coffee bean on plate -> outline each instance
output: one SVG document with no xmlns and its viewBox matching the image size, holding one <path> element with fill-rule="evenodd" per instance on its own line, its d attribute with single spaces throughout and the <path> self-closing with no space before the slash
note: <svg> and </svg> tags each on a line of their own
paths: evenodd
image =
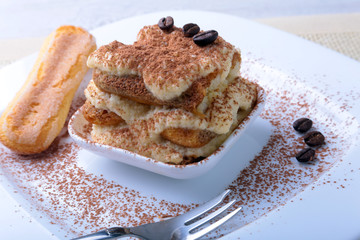
<svg viewBox="0 0 360 240">
<path fill-rule="evenodd" d="M 198 45 L 200 46 L 204 46 L 209 44 L 213 42 L 217 39 L 218 35 L 218 32 L 214 30 L 211 30 L 203 32 L 196 34 L 193 38 L 194 42 Z"/>
<path fill-rule="evenodd" d="M 307 131 L 312 127 L 313 121 L 308 118 L 300 118 L 296 120 L 293 124 L 293 128 L 297 131 L 302 132 L 302 133 Z"/>
<path fill-rule="evenodd" d="M 165 19 L 165 17 L 160 19 L 158 23 L 159 28 L 165 31 L 167 31 L 171 30 L 174 25 L 174 21 L 172 17 L 171 16 L 167 16 Z"/>
<path fill-rule="evenodd" d="M 308 133 L 304 136 L 304 140 L 307 145 L 312 146 L 319 146 L 323 144 L 325 140 L 325 138 L 323 134 L 321 132 L 317 131 L 313 131 Z"/>
<path fill-rule="evenodd" d="M 315 150 L 311 148 L 306 148 L 297 153 L 295 157 L 296 157 L 296 159 L 300 162 L 308 162 L 313 160 L 315 156 Z"/>
<path fill-rule="evenodd" d="M 200 28 L 197 24 L 191 23 L 189 23 L 183 26 L 183 32 L 185 37 L 192 37 L 197 34 L 200 30 Z"/>
</svg>

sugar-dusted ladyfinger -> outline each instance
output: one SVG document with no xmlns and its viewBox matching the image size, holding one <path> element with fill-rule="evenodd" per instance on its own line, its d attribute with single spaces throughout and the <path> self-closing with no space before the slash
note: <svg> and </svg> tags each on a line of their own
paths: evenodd
<svg viewBox="0 0 360 240">
<path fill-rule="evenodd" d="M 35 64 L 25 83 L 4 111 L 0 119 L 0 141 L 8 148 L 20 154 L 34 154 L 46 150 L 58 135 L 63 127 L 66 120 L 73 97 L 88 69 L 86 63 L 89 54 L 96 49 L 96 45 L 94 37 L 85 30 L 79 27 L 71 26 L 61 26 L 47 37 L 42 47 Z"/>
</svg>

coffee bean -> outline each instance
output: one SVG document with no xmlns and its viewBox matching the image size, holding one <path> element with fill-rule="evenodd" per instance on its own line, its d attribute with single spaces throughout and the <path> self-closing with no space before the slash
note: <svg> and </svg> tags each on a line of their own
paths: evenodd
<svg viewBox="0 0 360 240">
<path fill-rule="evenodd" d="M 196 34 L 193 38 L 194 42 L 198 45 L 200 46 L 204 46 L 209 44 L 213 42 L 217 39 L 218 35 L 218 32 L 214 30 L 211 30 L 203 32 Z"/>
<path fill-rule="evenodd" d="M 197 34 L 200 30 L 200 28 L 197 24 L 191 23 L 189 23 L 183 26 L 183 32 L 185 37 L 192 37 Z"/>
<path fill-rule="evenodd" d="M 293 124 L 293 128 L 297 131 L 302 132 L 302 133 L 307 131 L 311 128 L 313 123 L 312 120 L 311 120 L 307 118 L 299 118 L 301 119 L 297 119 Z"/>
<path fill-rule="evenodd" d="M 325 138 L 321 132 L 317 131 L 313 131 L 308 133 L 304 136 L 304 140 L 307 145 L 312 146 L 319 146 L 323 144 L 325 140 Z"/>
<path fill-rule="evenodd" d="M 172 17 L 170 16 L 169 16 L 165 18 L 161 18 L 158 23 L 159 28 L 165 31 L 167 31 L 171 30 L 174 25 L 174 21 Z"/>
<path fill-rule="evenodd" d="M 300 162 L 308 162 L 313 160 L 315 156 L 315 150 L 311 148 L 306 148 L 297 153 L 295 157 L 296 157 L 296 159 Z"/>
</svg>

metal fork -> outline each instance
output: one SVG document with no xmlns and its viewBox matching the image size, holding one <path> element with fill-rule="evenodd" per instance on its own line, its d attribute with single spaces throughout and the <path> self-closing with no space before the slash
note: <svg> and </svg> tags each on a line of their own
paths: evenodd
<svg viewBox="0 0 360 240">
<path fill-rule="evenodd" d="M 218 216 L 234 204 L 235 200 L 229 202 L 217 210 L 210 213 L 203 218 L 197 219 L 200 216 L 207 213 L 221 203 L 227 195 L 232 191 L 227 190 L 215 198 L 196 208 L 187 212 L 188 213 L 159 222 L 142 225 L 135 227 L 114 227 L 81 237 L 72 240 L 103 240 L 116 239 L 128 236 L 136 237 L 147 240 L 193 240 L 201 237 L 220 226 L 240 211 L 242 207 L 237 208 L 230 213 L 215 222 L 204 228 L 194 232 L 195 229 L 203 225 Z"/>
</svg>

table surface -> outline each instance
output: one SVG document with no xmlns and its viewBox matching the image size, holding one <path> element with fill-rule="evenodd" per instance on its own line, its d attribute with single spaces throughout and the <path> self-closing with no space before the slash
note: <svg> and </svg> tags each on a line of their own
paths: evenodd
<svg viewBox="0 0 360 240">
<path fill-rule="evenodd" d="M 345 13 L 349 13 L 360 12 L 360 0 L 294 0 L 290 1 L 280 0 L 252 0 L 230 1 L 201 0 L 197 1 L 189 0 L 164 1 L 160 0 L 155 0 L 151 1 L 141 0 L 134 1 L 130 0 L 79 0 L 75 1 L 69 0 L 0 0 L 0 39 L 9 39 L 31 37 L 42 37 L 47 35 L 54 29 L 63 24 L 79 25 L 90 30 L 100 26 L 126 18 L 156 11 L 177 10 L 193 10 L 214 11 L 251 19 L 306 15 Z"/>
</svg>

